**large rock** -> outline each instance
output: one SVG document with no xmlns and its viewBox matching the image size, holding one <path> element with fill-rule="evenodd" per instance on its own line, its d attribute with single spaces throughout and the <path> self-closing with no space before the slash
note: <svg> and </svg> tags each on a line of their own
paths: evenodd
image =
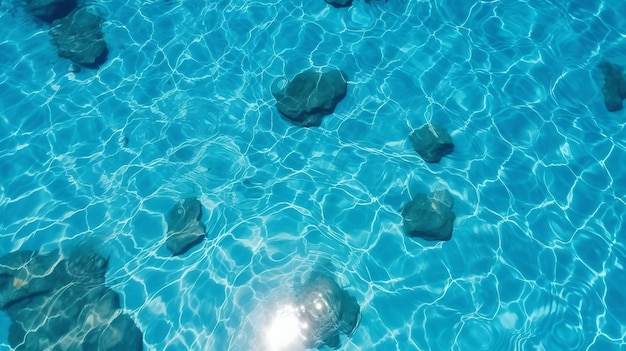
<svg viewBox="0 0 626 351">
<path fill-rule="evenodd" d="M 453 223 L 456 215 L 452 212 L 453 200 L 452 195 L 446 190 L 442 190 L 427 194 L 416 194 L 410 202 L 405 205 L 402 211 L 404 230 L 407 235 L 411 237 L 419 237 L 429 241 L 449 241 L 452 235 Z"/>
<path fill-rule="evenodd" d="M 139 351 L 143 349 L 143 336 L 130 317 L 121 313 L 121 308 L 118 295 L 104 284 L 108 259 L 94 253 L 81 254 L 70 258 L 65 258 L 57 251 L 47 254 L 41 254 L 31 251 L 19 251 L 0 257 L 0 307 L 7 312 L 11 322 L 8 335 L 9 346 L 18 351 L 60 350 L 75 351 L 87 350 L 106 351 Z"/>
<path fill-rule="evenodd" d="M 50 32 L 53 42 L 58 49 L 59 56 L 67 58 L 78 64 L 88 67 L 97 67 L 106 61 L 108 50 L 104 39 L 104 35 L 101 30 L 101 24 L 105 20 L 97 15 L 91 13 L 85 9 L 81 8 L 72 12 L 66 16 L 53 22 Z"/>
<path fill-rule="evenodd" d="M 42 20 L 48 22 L 52 22 L 67 15 L 77 7 L 77 0 L 30 0 L 28 3 L 28 9 L 33 15 Z"/>
<path fill-rule="evenodd" d="M 286 85 L 282 90 L 274 93 L 277 103 L 277 107 L 280 113 L 286 118 L 298 126 L 308 127 L 313 126 L 319 126 L 323 117 L 333 112 L 338 102 L 345 97 L 347 89 L 347 82 L 344 75 L 341 71 L 335 69 L 327 72 L 319 72 L 312 70 L 305 71 L 297 75 L 290 81 Z"/>
<path fill-rule="evenodd" d="M 64 265 L 59 265 L 59 257 L 58 253 L 46 254 L 47 255 L 39 254 L 35 251 L 28 251 L 24 250 L 10 253 L 0 257 L 0 309 L 6 310 L 13 304 L 18 301 L 22 301 L 34 296 L 48 294 L 70 283 L 73 279 L 68 275 Z"/>
<path fill-rule="evenodd" d="M 176 203 L 167 215 L 167 224 L 168 228 L 167 233 L 166 245 L 173 255 L 180 255 L 185 253 L 192 247 L 201 242 L 205 237 L 205 229 L 200 220 L 202 213 L 200 201 L 195 198 L 186 198 Z"/>
<path fill-rule="evenodd" d="M 442 157 L 451 153 L 454 149 L 454 144 L 453 144 L 450 136 L 445 129 L 437 125 L 428 124 L 416 129 L 415 129 L 410 133 L 409 138 L 411 143 L 414 148 L 426 162 L 433 163 L 438 163 Z"/>
<path fill-rule="evenodd" d="M 599 66 L 604 76 L 604 84 L 602 89 L 604 96 L 605 106 L 609 112 L 613 112 L 621 110 L 623 107 L 623 101 L 626 96 L 626 80 L 623 71 L 623 67 L 606 61 L 599 64 Z"/>
</svg>

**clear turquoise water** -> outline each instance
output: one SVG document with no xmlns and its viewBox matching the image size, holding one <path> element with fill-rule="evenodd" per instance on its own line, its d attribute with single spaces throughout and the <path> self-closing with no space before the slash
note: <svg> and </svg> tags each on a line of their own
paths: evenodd
<svg viewBox="0 0 626 351">
<path fill-rule="evenodd" d="M 84 241 L 100 242 L 101 251 L 111 257 L 107 283 L 120 293 L 123 307 L 142 329 L 147 350 L 262 350 L 264 331 L 272 311 L 290 291 L 293 282 L 320 260 L 330 259 L 337 268 L 337 279 L 362 305 L 362 323 L 342 350 L 621 350 L 626 348 L 625 238 L 626 192 L 626 112 L 608 113 L 604 107 L 596 65 L 603 59 L 626 63 L 626 3 L 619 1 L 397 1 L 365 3 L 357 0 L 350 9 L 335 9 L 320 1 L 167 1 L 142 2 L 104 1 L 90 5 L 108 20 L 103 28 L 111 54 L 102 68 L 68 74 L 69 61 L 59 59 L 44 26 L 36 25 L 18 5 L 2 1 L 0 37 L 0 254 L 20 249 L 67 249 Z M 349 77 L 348 95 L 319 128 L 301 129 L 279 117 L 270 91 L 286 79 L 310 67 L 340 67 Z M 454 196 L 457 217 L 451 242 L 431 243 L 407 238 L 402 232 L 400 210 L 413 193 L 447 187 Z M 171 258 L 164 246 L 165 214 L 180 197 L 197 196 L 203 203 L 208 239 L 182 257 Z M 448 127 L 457 149 L 439 164 L 425 164 L 412 149 L 407 134 L 428 121 Z M 0 314 L 0 350 L 7 349 L 8 317 Z"/>
</svg>

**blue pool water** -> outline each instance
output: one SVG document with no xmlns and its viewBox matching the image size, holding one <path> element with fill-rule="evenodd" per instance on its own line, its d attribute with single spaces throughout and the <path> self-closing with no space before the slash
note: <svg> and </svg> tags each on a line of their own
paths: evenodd
<svg viewBox="0 0 626 351">
<path fill-rule="evenodd" d="M 17 2 L 1 1 L 0 23 L 0 255 L 21 249 L 66 250 L 85 241 L 97 242 L 102 253 L 111 257 L 106 283 L 120 294 L 122 306 L 143 332 L 146 350 L 264 350 L 264 333 L 273 309 L 289 294 L 294 282 L 320 260 L 331 260 L 338 281 L 361 305 L 361 322 L 355 334 L 344 342 L 341 350 L 623 350 L 626 346 L 626 226 L 626 112 L 606 112 L 597 64 L 606 59 L 626 65 L 626 3 L 618 0 L 590 1 L 354 1 L 353 7 L 337 9 L 321 1 L 107 1 L 87 4 L 106 19 L 103 29 L 110 52 L 107 62 L 97 70 L 68 71 L 71 62 L 59 58 L 45 26 L 35 22 Z M 318 128 L 297 128 L 279 116 L 271 91 L 295 74 L 310 68 L 339 67 L 348 77 L 348 94 Z M 400 211 L 412 194 L 444 188 L 453 193 L 456 217 L 452 241 L 437 243 L 408 238 L 403 232 Z M 165 214 L 178 199 L 193 196 L 201 200 L 208 240 L 174 259 L 165 248 Z M 442 124 L 451 132 L 456 150 L 438 164 L 426 164 L 412 148 L 407 134 L 427 122 Z M 9 317 L 0 313 L 0 350 L 7 350 Z"/>
</svg>

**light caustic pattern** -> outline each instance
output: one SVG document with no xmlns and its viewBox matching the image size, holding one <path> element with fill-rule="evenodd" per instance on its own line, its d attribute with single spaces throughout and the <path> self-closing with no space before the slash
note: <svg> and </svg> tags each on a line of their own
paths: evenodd
<svg viewBox="0 0 626 351">
<path fill-rule="evenodd" d="M 263 347 L 273 313 L 288 305 L 298 279 L 320 260 L 332 261 L 338 283 L 358 299 L 362 313 L 360 327 L 341 347 L 346 350 L 618 350 L 624 347 L 624 248 L 626 134 L 624 114 L 605 111 L 597 63 L 606 59 L 626 64 L 625 21 L 614 14 L 626 12 L 622 2 L 482 1 L 355 1 L 350 8 L 335 9 L 322 1 L 171 2 L 99 2 L 89 5 L 106 19 L 103 29 L 110 52 L 107 62 L 96 71 L 68 72 L 69 62 L 58 58 L 45 28 L 33 22 L 19 5 L 2 4 L 0 92 L 0 246 L 3 250 L 68 248 L 86 240 L 99 241 L 110 260 L 107 281 L 121 295 L 123 308 L 137 321 L 149 350 L 221 350 Z M 295 128 L 277 114 L 271 92 L 287 79 L 308 68 L 341 68 L 348 77 L 348 94 L 318 128 Z M 402 232 L 400 210 L 414 193 L 446 187 L 455 199 L 454 234 L 450 242 L 432 243 L 408 239 Z M 176 201 L 193 195 L 202 202 L 208 239 L 185 255 L 172 258 L 164 247 L 165 215 Z M 411 147 L 407 134 L 425 123 L 438 123 L 450 131 L 456 150 L 437 164 L 425 164 Z M 7 328 L 2 327 L 0 342 L 6 343 Z"/>
</svg>

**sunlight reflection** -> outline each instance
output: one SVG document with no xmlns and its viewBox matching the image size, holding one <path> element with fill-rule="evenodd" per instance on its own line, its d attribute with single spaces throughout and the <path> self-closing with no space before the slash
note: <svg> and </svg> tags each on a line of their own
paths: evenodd
<svg viewBox="0 0 626 351">
<path fill-rule="evenodd" d="M 298 308 L 290 304 L 286 304 L 278 308 L 274 314 L 265 334 L 265 341 L 270 351 L 297 350 L 304 350 L 302 330 L 307 328 L 307 324 L 302 322 L 300 319 Z"/>
</svg>

